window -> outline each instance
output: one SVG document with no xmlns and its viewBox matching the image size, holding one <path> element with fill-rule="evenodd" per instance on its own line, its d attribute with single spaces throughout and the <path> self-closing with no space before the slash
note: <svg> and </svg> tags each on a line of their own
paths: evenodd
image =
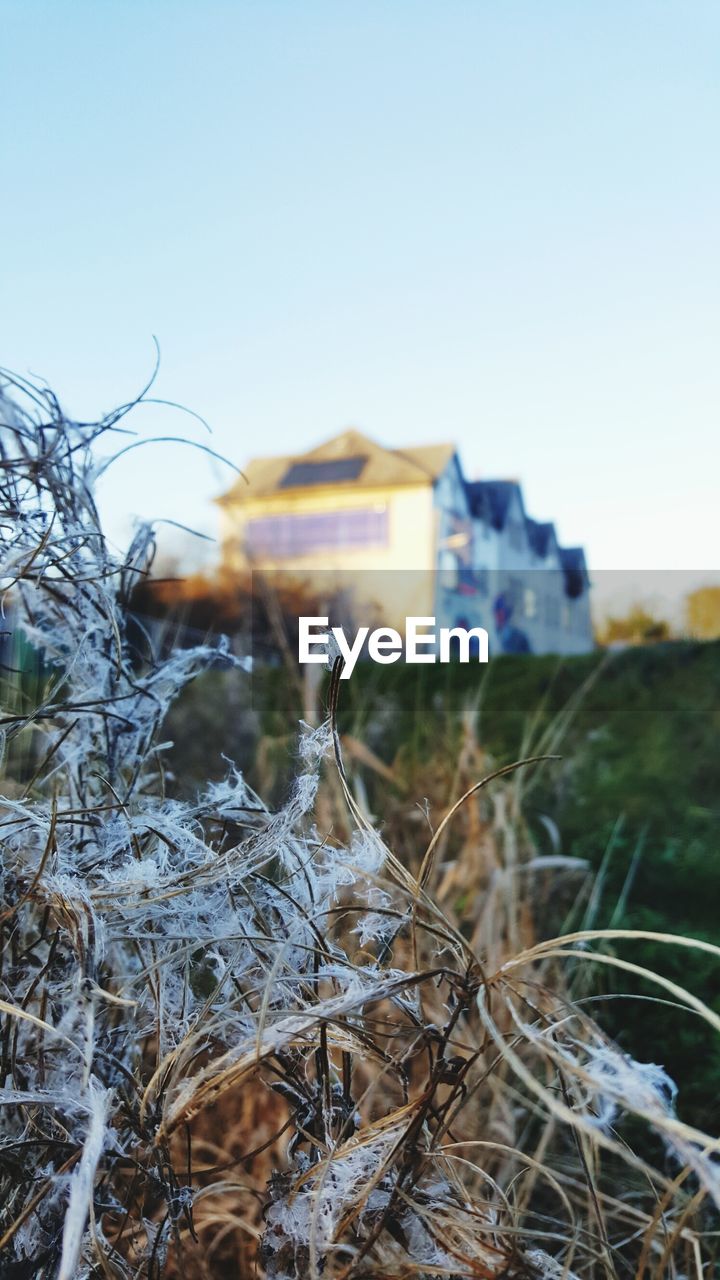
<svg viewBox="0 0 720 1280">
<path fill-rule="evenodd" d="M 348 550 L 357 548 L 386 546 L 388 541 L 388 507 L 380 506 L 369 508 L 353 508 L 343 511 L 272 516 L 250 520 L 246 526 L 245 535 L 246 552 L 250 557 L 267 556 L 274 559 L 301 556 L 319 551 Z"/>
<path fill-rule="evenodd" d="M 537 612 L 537 600 L 535 591 L 531 588 L 526 588 L 524 592 L 524 612 L 526 618 L 531 619 L 535 617 Z"/>
</svg>

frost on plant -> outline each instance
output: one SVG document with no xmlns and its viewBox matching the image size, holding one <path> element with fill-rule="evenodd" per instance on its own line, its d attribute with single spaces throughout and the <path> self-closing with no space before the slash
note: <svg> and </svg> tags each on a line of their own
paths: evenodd
<svg viewBox="0 0 720 1280">
<path fill-rule="evenodd" d="M 326 1277 L 602 1275 L 645 1258 L 655 1265 L 676 1254 L 685 1271 L 703 1248 L 704 1202 L 717 1183 L 714 1143 L 678 1121 L 663 1071 L 630 1062 L 583 1015 L 573 1014 L 560 969 L 540 946 L 488 973 L 484 954 L 433 900 L 429 861 L 410 868 L 397 860 L 359 810 L 342 763 L 334 724 L 298 728 L 297 777 L 285 804 L 272 812 L 235 768 L 187 802 L 168 791 L 164 769 L 166 712 L 181 690 L 219 658 L 212 644 L 160 656 L 129 608 L 134 585 L 152 567 L 152 526 L 141 526 L 123 560 L 110 552 L 93 497 L 96 476 L 125 442 L 128 406 L 96 424 L 71 423 L 47 388 L 15 383 L 0 394 L 3 662 L 0 926 L 0 1274 L 70 1278 L 227 1274 L 227 1241 L 268 1280 Z M 314 803 L 324 776 L 334 772 L 356 830 L 346 844 L 315 824 Z M 659 1171 L 618 1132 L 627 1111 L 659 1130 L 677 1165 Z M 228 1129 L 247 1107 L 253 1116 L 234 1162 L 207 1136 L 218 1107 Z M 267 1114 L 275 1127 L 264 1142 L 254 1129 Z M 17 656 L 36 653 L 32 679 Z M 254 1161 L 270 1150 L 271 1168 Z M 623 1178 L 629 1207 L 616 1194 Z"/>
</svg>

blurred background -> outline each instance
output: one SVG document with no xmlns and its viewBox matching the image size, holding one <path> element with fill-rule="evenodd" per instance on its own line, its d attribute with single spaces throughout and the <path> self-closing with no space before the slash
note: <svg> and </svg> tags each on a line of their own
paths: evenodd
<svg viewBox="0 0 720 1280">
<path fill-rule="evenodd" d="M 301 4 L 125 0 L 101 7 L 90 0 L 3 0 L 1 101 L 4 196 L 0 208 L 3 260 L 0 350 L 5 366 L 47 378 L 73 415 L 91 418 L 133 396 L 153 369 L 155 334 L 163 354 L 154 392 L 196 410 L 213 427 L 212 447 L 240 466 L 255 454 L 300 452 L 352 425 L 389 447 L 452 441 L 470 478 L 518 478 L 534 517 L 556 522 L 561 543 L 583 545 L 592 568 L 714 570 L 718 462 L 718 169 L 716 163 L 718 8 L 712 3 L 505 4 L 387 0 L 354 6 L 306 0 Z M 213 497 L 227 489 L 233 473 L 186 450 L 151 446 L 120 461 L 101 484 L 109 532 L 123 542 L 135 517 L 169 517 L 217 537 Z M 132 426 L 142 434 L 206 436 L 201 425 L 168 409 L 146 407 Z M 164 531 L 164 546 L 187 567 L 214 562 L 214 548 Z"/>
</svg>

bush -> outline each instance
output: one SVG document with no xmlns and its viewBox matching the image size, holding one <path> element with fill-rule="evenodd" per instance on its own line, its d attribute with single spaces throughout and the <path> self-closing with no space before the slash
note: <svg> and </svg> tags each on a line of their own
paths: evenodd
<svg viewBox="0 0 720 1280">
<path fill-rule="evenodd" d="M 26 385 L 24 406 L 4 397 L 2 434 L 3 576 L 24 635 L 44 651 L 47 675 L 39 703 L 2 716 L 9 739 L 36 730 L 35 767 L 2 797 L 2 886 L 0 1244 L 5 1274 L 59 1277 L 258 1274 L 269 1277 L 533 1276 L 598 1275 L 629 1267 L 688 1270 L 713 1257 L 706 1206 L 719 1196 L 714 1141 L 675 1116 L 673 1084 L 661 1068 L 629 1059 L 592 1020 L 577 975 L 593 964 L 626 972 L 603 945 L 645 940 L 718 959 L 717 947 L 644 933 L 583 932 L 538 941 L 532 907 L 532 880 L 579 872 L 539 860 L 516 803 L 509 770 L 474 785 L 449 808 L 433 833 L 418 831 L 414 858 L 402 863 L 367 820 L 344 771 L 337 721 L 338 669 L 331 686 L 329 723 L 301 733 L 294 780 L 284 804 L 271 811 L 234 767 L 190 796 L 167 794 L 162 728 L 175 695 L 218 656 L 209 645 L 139 662 L 128 640 L 128 599 L 152 554 L 152 531 L 142 527 L 121 564 L 108 551 L 92 498 L 98 443 L 109 444 L 125 410 L 93 426 L 69 423 L 50 391 Z M 437 865 L 454 822 L 466 812 L 474 834 L 454 868 Z M 681 987 L 645 973 L 673 1003 L 690 1008 L 717 1033 L 720 1021 Z M 652 1130 L 673 1168 L 656 1167 L 631 1143 L 636 1131 Z M 485 860 L 478 878 L 471 854 L 481 846 Z M 336 837 L 341 803 L 349 839 Z"/>
</svg>

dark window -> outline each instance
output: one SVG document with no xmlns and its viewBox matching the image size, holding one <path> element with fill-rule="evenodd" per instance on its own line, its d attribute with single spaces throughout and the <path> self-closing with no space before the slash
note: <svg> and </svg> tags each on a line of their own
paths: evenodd
<svg viewBox="0 0 720 1280">
<path fill-rule="evenodd" d="M 274 559 L 301 556 L 323 550 L 348 549 L 388 545 L 388 513 L 386 507 L 350 509 L 346 511 L 283 515 L 260 518 L 249 521 L 246 527 L 246 549 L 250 556 L 267 556 Z"/>
<path fill-rule="evenodd" d="M 291 465 L 280 482 L 279 488 L 285 488 L 337 483 L 356 479 L 362 471 L 367 460 L 366 456 L 355 456 L 340 459 L 312 462 L 298 462 Z"/>
</svg>

